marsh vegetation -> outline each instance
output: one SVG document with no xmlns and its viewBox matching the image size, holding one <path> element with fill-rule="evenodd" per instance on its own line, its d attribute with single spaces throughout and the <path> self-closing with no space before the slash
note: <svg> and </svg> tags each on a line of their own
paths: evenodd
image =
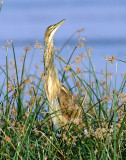
<svg viewBox="0 0 126 160">
<path fill-rule="evenodd" d="M 43 71 L 39 72 L 39 67 L 36 62 L 35 68 L 36 68 L 35 74 L 30 74 L 30 67 L 34 65 L 31 58 L 29 67 L 26 63 L 27 55 L 31 54 L 35 59 L 34 50 L 38 53 L 40 53 L 40 60 L 43 56 L 43 47 L 40 43 L 36 41 L 33 50 L 28 45 L 23 49 L 25 53 L 20 60 L 22 67 L 19 69 L 19 63 L 17 60 L 14 45 L 12 41 L 5 44 L 4 49 L 6 56 L 6 62 L 5 66 L 0 66 L 0 76 L 3 80 L 0 84 L 0 159 L 46 159 L 93 159 L 91 160 L 98 159 L 123 159 L 126 157 L 126 143 L 125 145 L 126 136 L 126 73 L 117 73 L 117 65 L 119 61 L 122 63 L 126 64 L 126 60 L 119 60 L 117 56 L 109 57 L 110 56 L 104 57 L 103 63 L 105 63 L 106 67 L 104 71 L 99 73 L 95 70 L 91 60 L 92 48 L 87 46 L 84 38 L 79 38 L 78 43 L 75 47 L 69 58 L 65 61 L 60 55 L 60 51 L 64 49 L 69 42 L 69 39 L 60 50 L 56 50 L 56 61 L 58 61 L 60 67 L 58 71 L 63 83 L 74 95 L 76 101 L 80 104 L 80 108 L 83 112 L 83 123 L 86 125 L 84 130 L 79 129 L 75 124 L 71 123 L 68 130 L 64 130 L 64 128 L 59 128 L 59 130 L 54 130 L 52 124 L 50 115 L 48 112 L 48 102 L 46 99 L 45 94 L 43 89 L 44 75 Z M 115 75 L 109 72 L 108 66 L 115 64 Z M 77 47 L 80 52 L 74 60 L 71 60 Z M 13 52 L 13 61 L 9 61 L 8 56 L 11 49 Z M 117 74 L 122 74 L 122 82 L 118 84 Z M 88 66 L 83 62 L 88 60 Z M 43 67 L 43 60 L 40 61 Z M 117 90 L 117 83 L 119 87 Z"/>
</svg>

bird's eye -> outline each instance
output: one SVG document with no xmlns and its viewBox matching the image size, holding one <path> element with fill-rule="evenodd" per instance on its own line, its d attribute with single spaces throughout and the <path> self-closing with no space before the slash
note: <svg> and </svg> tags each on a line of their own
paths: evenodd
<svg viewBox="0 0 126 160">
<path fill-rule="evenodd" d="M 53 25 L 49 28 L 52 30 L 54 26 Z"/>
</svg>

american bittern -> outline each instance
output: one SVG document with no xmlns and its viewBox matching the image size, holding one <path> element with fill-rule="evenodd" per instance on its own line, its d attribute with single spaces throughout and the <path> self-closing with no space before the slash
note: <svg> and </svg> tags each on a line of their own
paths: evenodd
<svg viewBox="0 0 126 160">
<path fill-rule="evenodd" d="M 57 129 L 60 127 L 65 126 L 65 127 L 72 122 L 79 127 L 83 128 L 81 127 L 83 126 L 82 117 L 82 112 L 78 102 L 76 101 L 74 101 L 72 93 L 65 87 L 59 79 L 58 77 L 57 70 L 54 63 L 54 49 L 53 38 L 56 32 L 59 27 L 65 20 L 63 20 L 58 23 L 54 25 L 49 26 L 46 31 L 45 34 L 45 44 L 44 59 L 44 63 L 45 81 L 45 90 L 46 96 L 48 100 L 49 104 L 49 111 L 51 114 L 52 121 L 55 129 Z"/>
</svg>

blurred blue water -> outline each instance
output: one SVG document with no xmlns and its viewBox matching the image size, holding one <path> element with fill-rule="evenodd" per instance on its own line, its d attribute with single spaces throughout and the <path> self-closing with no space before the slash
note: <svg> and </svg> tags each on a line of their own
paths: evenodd
<svg viewBox="0 0 126 160">
<path fill-rule="evenodd" d="M 54 24 L 65 18 L 66 20 L 57 32 L 55 38 L 55 44 L 57 48 L 61 48 L 62 45 L 75 31 L 84 27 L 85 31 L 80 35 L 86 38 L 87 42 L 86 43 L 93 48 L 93 54 L 92 52 L 93 62 L 96 70 L 98 71 L 105 68 L 105 62 L 100 59 L 108 55 L 111 56 L 116 55 L 118 59 L 124 60 L 126 53 L 126 0 L 111 0 L 107 1 L 95 0 L 45 0 L 35 0 L 37 1 L 29 0 L 21 0 L 23 1 L 12 0 L 6 1 L 4 0 L 3 6 L 0 15 L 0 65 L 5 65 L 5 51 L 1 48 L 7 40 L 13 40 L 16 52 L 16 55 L 18 59 L 24 54 L 22 49 L 28 42 L 33 50 L 33 45 L 36 39 L 43 44 L 44 42 L 44 34 L 46 29 L 48 25 Z M 67 59 L 70 55 L 78 40 L 76 35 L 69 43 L 68 47 L 60 55 Z M 119 73 L 126 71 L 126 65 L 123 63 L 119 63 L 118 68 Z M 40 54 L 35 55 L 34 63 L 40 60 Z M 115 67 L 108 66 L 110 71 L 115 72 Z M 9 55 L 9 59 L 12 59 L 12 53 L 9 49 L 8 57 Z M 74 57 L 76 57 L 79 51 L 76 51 Z M 67 52 L 69 54 L 63 54 Z M 118 78 L 121 80 L 121 77 Z M 30 60 L 30 54 L 29 57 Z"/>
</svg>

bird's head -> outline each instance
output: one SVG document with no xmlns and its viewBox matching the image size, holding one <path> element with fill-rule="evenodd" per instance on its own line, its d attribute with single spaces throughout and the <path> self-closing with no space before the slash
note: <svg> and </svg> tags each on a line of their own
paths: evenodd
<svg viewBox="0 0 126 160">
<path fill-rule="evenodd" d="M 49 45 L 53 44 L 53 38 L 56 32 L 59 27 L 65 20 L 65 19 L 56 24 L 50 26 L 46 29 L 45 36 L 45 45 Z"/>
</svg>

